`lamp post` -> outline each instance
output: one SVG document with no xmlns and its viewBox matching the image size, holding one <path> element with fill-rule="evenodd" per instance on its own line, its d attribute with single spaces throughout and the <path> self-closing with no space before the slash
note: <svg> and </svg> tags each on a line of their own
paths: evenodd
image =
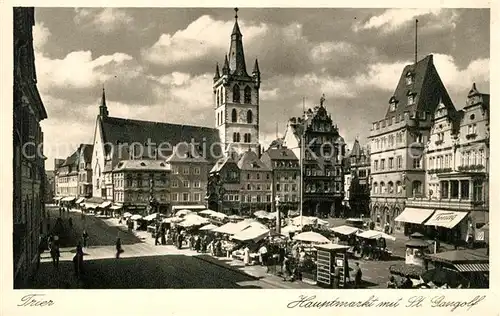
<svg viewBox="0 0 500 316">
<path fill-rule="evenodd" d="M 281 232 L 281 219 L 280 204 L 280 198 L 278 194 L 275 198 L 276 208 L 276 233 L 280 234 Z"/>
</svg>

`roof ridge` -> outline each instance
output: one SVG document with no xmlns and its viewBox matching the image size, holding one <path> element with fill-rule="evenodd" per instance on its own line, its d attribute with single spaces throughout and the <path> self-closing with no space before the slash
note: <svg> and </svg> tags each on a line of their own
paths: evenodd
<svg viewBox="0 0 500 316">
<path fill-rule="evenodd" d="M 191 127 L 208 129 L 212 130 L 216 130 L 216 128 L 211 128 L 213 127 L 194 125 L 186 124 L 182 124 L 166 122 L 152 121 L 142 120 L 132 119 L 117 117 L 107 117 L 102 120 L 107 121 L 111 119 L 114 120 L 120 120 L 124 121 L 142 123 L 146 123 L 162 125 L 172 125 L 184 127 Z"/>
</svg>

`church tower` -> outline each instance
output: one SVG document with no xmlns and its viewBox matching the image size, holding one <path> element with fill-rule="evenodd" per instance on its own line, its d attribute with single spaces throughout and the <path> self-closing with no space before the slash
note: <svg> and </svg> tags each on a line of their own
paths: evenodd
<svg viewBox="0 0 500 316">
<path fill-rule="evenodd" d="M 257 59 L 255 62 L 251 76 L 247 72 L 243 46 L 242 37 L 238 23 L 238 9 L 236 8 L 235 22 L 231 36 L 229 55 L 225 56 L 223 67 L 221 72 L 217 63 L 215 73 L 213 80 L 213 88 L 215 115 L 215 126 L 219 131 L 220 139 L 224 146 L 224 150 L 227 155 L 234 153 L 238 155 L 249 150 L 251 150 L 259 154 L 260 147 L 259 142 L 259 102 L 260 72 Z"/>
<path fill-rule="evenodd" d="M 104 118 L 108 117 L 109 114 L 106 103 L 105 92 L 104 88 L 103 86 L 102 94 L 101 103 L 99 107 L 99 115 L 102 117 L 100 118 Z"/>
</svg>

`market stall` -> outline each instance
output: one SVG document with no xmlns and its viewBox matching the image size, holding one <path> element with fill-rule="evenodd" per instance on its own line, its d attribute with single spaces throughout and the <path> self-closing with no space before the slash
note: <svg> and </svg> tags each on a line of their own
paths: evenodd
<svg viewBox="0 0 500 316">
<path fill-rule="evenodd" d="M 176 217 L 182 217 L 187 215 L 188 214 L 193 213 L 193 211 L 187 209 L 184 209 L 177 211 L 175 214 Z"/>
<path fill-rule="evenodd" d="M 317 259 L 316 263 L 317 269 L 316 282 L 319 286 L 329 288 L 345 288 L 349 274 L 348 260 L 346 251 L 350 247 L 331 243 L 326 244 L 316 245 L 317 253 Z"/>
<path fill-rule="evenodd" d="M 249 241 L 257 242 L 269 235 L 270 231 L 270 230 L 265 228 L 254 225 L 250 225 L 248 228 L 244 229 L 241 231 L 232 236 L 232 239 L 244 242 Z"/>
<path fill-rule="evenodd" d="M 211 231 L 219 227 L 213 224 L 208 224 L 203 226 L 198 230 L 203 231 Z"/>
</svg>

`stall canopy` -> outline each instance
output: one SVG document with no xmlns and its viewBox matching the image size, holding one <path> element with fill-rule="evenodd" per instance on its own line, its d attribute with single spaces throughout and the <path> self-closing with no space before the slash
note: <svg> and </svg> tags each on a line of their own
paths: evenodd
<svg viewBox="0 0 500 316">
<path fill-rule="evenodd" d="M 143 218 L 142 216 L 138 214 L 135 214 L 131 216 L 130 219 L 133 220 L 138 220 Z"/>
<path fill-rule="evenodd" d="M 70 202 L 76 199 L 76 197 L 72 196 L 68 197 L 66 197 L 61 200 L 61 201 L 66 202 Z"/>
<path fill-rule="evenodd" d="M 206 210 L 201 211 L 197 214 L 212 216 L 212 215 L 218 213 L 212 210 L 208 209 Z"/>
<path fill-rule="evenodd" d="M 302 223 L 302 225 L 327 225 L 328 223 L 327 221 L 320 219 L 316 217 L 302 216 L 302 222 L 301 220 L 301 216 L 296 216 L 298 217 L 292 218 L 292 224 L 296 225 L 297 226 L 301 225 L 301 221 Z"/>
<path fill-rule="evenodd" d="M 62 199 L 62 197 L 55 197 L 54 200 L 57 201 Z"/>
<path fill-rule="evenodd" d="M 144 220 L 149 221 L 151 221 L 157 218 L 158 215 L 159 217 L 159 213 L 153 213 L 144 217 Z"/>
<path fill-rule="evenodd" d="M 178 211 L 175 214 L 177 217 L 184 216 L 188 214 L 193 213 L 191 210 L 185 209 L 183 209 Z"/>
<path fill-rule="evenodd" d="M 361 229 L 354 227 L 352 227 L 347 225 L 343 225 L 341 226 L 340 226 L 332 228 L 331 229 L 333 232 L 338 233 L 344 235 L 351 235 L 356 233 Z"/>
<path fill-rule="evenodd" d="M 85 202 L 84 205 L 85 208 L 90 209 L 94 209 L 100 206 L 100 204 L 95 203 Z"/>
<path fill-rule="evenodd" d="M 289 225 L 282 228 L 281 229 L 281 234 L 285 234 L 288 235 L 289 233 L 293 233 L 301 231 L 303 229 L 299 226 Z"/>
<path fill-rule="evenodd" d="M 270 230 L 266 228 L 261 227 L 254 225 L 252 227 L 252 225 L 236 234 L 231 238 L 233 239 L 241 241 L 258 241 L 265 237 L 269 234 Z"/>
<path fill-rule="evenodd" d="M 220 219 L 224 219 L 228 217 L 227 215 L 219 212 L 215 212 L 210 216 Z"/>
<path fill-rule="evenodd" d="M 193 211 L 199 211 L 206 210 L 207 208 L 206 206 L 202 205 L 175 205 L 173 206 L 172 207 L 172 211 L 176 212 L 174 211 L 185 209 Z"/>
<path fill-rule="evenodd" d="M 161 221 L 164 223 L 176 223 L 181 222 L 185 219 L 177 217 L 171 217 L 169 218 L 165 218 Z"/>
<path fill-rule="evenodd" d="M 263 210 L 259 210 L 259 211 L 254 212 L 254 216 L 258 218 L 268 218 L 266 217 L 270 214 L 268 212 Z"/>
<path fill-rule="evenodd" d="M 366 230 L 368 231 L 363 231 L 357 234 L 358 237 L 369 239 L 375 239 L 382 238 L 392 240 L 396 240 L 395 237 L 392 236 L 380 231 L 370 230 Z"/>
<path fill-rule="evenodd" d="M 432 216 L 424 225 L 431 226 L 438 226 L 450 229 L 453 228 L 461 221 L 467 216 L 468 212 L 452 211 L 437 210 Z"/>
<path fill-rule="evenodd" d="M 101 203 L 98 207 L 102 208 L 106 208 L 110 206 L 110 205 L 113 203 L 109 201 L 105 201 Z"/>
<path fill-rule="evenodd" d="M 127 218 L 132 216 L 132 214 L 128 212 L 125 212 L 123 215 L 124 218 Z"/>
<path fill-rule="evenodd" d="M 416 208 L 406 207 L 402 213 L 394 219 L 396 220 L 394 221 L 409 223 L 417 224 L 421 224 L 430 217 L 434 213 L 434 209 L 430 209 Z"/>
<path fill-rule="evenodd" d="M 238 215 L 231 215 L 227 217 L 232 220 L 240 220 L 244 218 Z"/>
<path fill-rule="evenodd" d="M 304 232 L 297 235 L 292 238 L 295 240 L 316 243 L 331 243 L 331 241 L 327 238 L 320 234 L 315 232 L 307 231 L 309 232 Z"/>
<path fill-rule="evenodd" d="M 200 228 L 200 230 L 206 231 L 210 231 L 217 228 L 219 226 L 217 226 L 213 224 L 210 224 L 206 225 Z"/>
<path fill-rule="evenodd" d="M 86 198 L 81 197 L 77 199 L 75 203 L 78 204 L 82 203 L 85 199 Z"/>
<path fill-rule="evenodd" d="M 185 216 L 184 219 L 179 225 L 183 227 L 190 227 L 195 226 L 208 224 L 209 222 L 207 219 L 200 216 L 196 214 L 189 214 Z"/>
<path fill-rule="evenodd" d="M 122 208 L 124 206 L 120 204 L 113 204 L 110 208 L 113 210 L 118 210 Z"/>
</svg>

